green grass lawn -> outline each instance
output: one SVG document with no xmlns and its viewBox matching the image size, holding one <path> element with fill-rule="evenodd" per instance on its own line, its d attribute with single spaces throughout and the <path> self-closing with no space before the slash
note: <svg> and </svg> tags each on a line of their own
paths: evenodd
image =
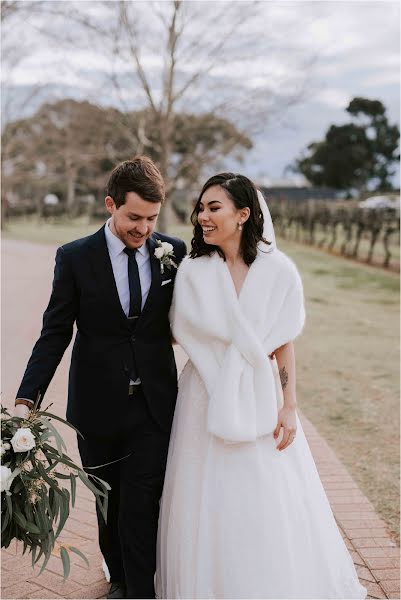
<svg viewBox="0 0 401 600">
<path fill-rule="evenodd" d="M 36 242 L 46 244 L 63 244 L 76 239 L 87 236 L 95 232 L 103 225 L 102 221 L 96 222 L 90 221 L 87 216 L 74 219 L 67 219 L 63 218 L 50 221 L 40 221 L 33 217 L 23 217 L 8 221 L 1 235 L 6 238 Z M 187 225 L 175 225 L 171 231 L 171 235 L 179 237 L 185 240 L 189 245 L 191 237 L 191 227 Z"/>
<path fill-rule="evenodd" d="M 307 321 L 303 334 L 296 342 L 297 368 L 297 392 L 299 406 L 333 448 L 394 533 L 399 536 L 399 288 L 400 280 L 398 274 L 332 256 L 315 248 L 279 239 L 279 245 L 297 264 L 303 279 L 306 299 Z M 101 224 L 88 224 L 85 219 L 52 225 L 38 224 L 29 219 L 8 224 L 3 237 L 47 243 L 58 244 L 87 235 L 97 230 Z M 191 229 L 187 226 L 176 226 L 170 232 L 190 242 Z"/>
<path fill-rule="evenodd" d="M 20 240 L 24 240 L 46 244 L 62 244 L 89 235 L 99 229 L 103 223 L 99 222 L 90 223 L 87 216 L 84 216 L 73 220 L 61 219 L 46 222 L 38 220 L 34 217 L 22 217 L 14 220 L 10 220 L 6 223 L 5 228 L 2 232 L 2 237 Z"/>
</svg>

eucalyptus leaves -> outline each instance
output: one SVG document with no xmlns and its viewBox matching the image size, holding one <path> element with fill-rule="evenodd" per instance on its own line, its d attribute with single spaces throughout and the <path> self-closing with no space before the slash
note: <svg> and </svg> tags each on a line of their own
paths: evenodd
<svg viewBox="0 0 401 600">
<path fill-rule="evenodd" d="M 75 505 L 77 478 L 95 494 L 98 506 L 106 521 L 109 485 L 105 482 L 92 474 L 88 475 L 82 468 L 75 464 L 65 452 L 66 448 L 64 441 L 52 422 L 56 420 L 74 429 L 71 424 L 59 417 L 46 411 L 37 410 L 38 400 L 27 418 L 11 417 L 5 408 L 1 407 L 1 516 L 2 520 L 1 539 L 1 547 L 8 547 L 13 540 L 20 540 L 23 544 L 23 554 L 28 548 L 32 555 L 32 563 L 33 567 L 43 557 L 40 573 L 45 568 L 70 512 L 70 507 Z M 63 564 L 64 578 L 68 577 L 70 569 L 70 552 L 76 553 L 88 564 L 87 559 L 78 548 L 60 545 L 60 555 Z"/>
</svg>

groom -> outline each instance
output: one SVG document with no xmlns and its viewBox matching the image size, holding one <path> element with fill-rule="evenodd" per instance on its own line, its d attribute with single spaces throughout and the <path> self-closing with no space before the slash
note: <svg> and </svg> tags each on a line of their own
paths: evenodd
<svg viewBox="0 0 401 600">
<path fill-rule="evenodd" d="M 43 329 L 30 357 L 16 400 L 16 415 L 25 416 L 39 392 L 42 398 L 72 337 L 74 322 L 77 328 L 69 375 L 67 418 L 85 437 L 78 442 L 83 467 L 93 467 L 116 461 L 111 465 L 89 471 L 110 483 L 107 525 L 97 510 L 100 547 L 110 572 L 111 584 L 108 598 L 155 598 L 154 581 L 159 501 L 162 490 L 170 433 L 177 393 L 177 376 L 168 317 L 177 267 L 187 251 L 183 241 L 153 232 L 165 195 L 164 182 L 154 163 L 144 155 L 116 166 L 107 184 L 106 208 L 111 216 L 105 225 L 93 235 L 64 245 L 57 252 L 52 294 L 43 318 Z M 161 242 L 172 244 L 174 256 L 162 255 Z M 164 252 L 172 249 L 166 244 Z"/>
</svg>

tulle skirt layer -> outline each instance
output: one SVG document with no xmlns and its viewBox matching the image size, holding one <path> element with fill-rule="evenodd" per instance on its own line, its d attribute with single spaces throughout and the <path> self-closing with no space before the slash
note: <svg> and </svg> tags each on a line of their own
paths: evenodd
<svg viewBox="0 0 401 600">
<path fill-rule="evenodd" d="M 282 452 L 276 450 L 276 442 L 271 434 L 253 443 L 228 444 L 206 432 L 207 398 L 203 384 L 192 364 L 188 362 L 180 378 L 178 399 L 172 433 L 159 523 L 156 584 L 157 596 L 163 598 L 276 598 L 291 599 L 366 598 L 366 590 L 359 583 L 353 562 L 337 527 L 300 422 L 294 443 Z"/>
</svg>

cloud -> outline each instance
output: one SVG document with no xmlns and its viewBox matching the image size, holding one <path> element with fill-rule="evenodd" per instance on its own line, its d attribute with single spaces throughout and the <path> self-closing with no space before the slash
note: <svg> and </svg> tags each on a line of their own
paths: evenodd
<svg viewBox="0 0 401 600">
<path fill-rule="evenodd" d="M 315 96 L 315 100 L 321 103 L 330 108 L 339 109 L 344 109 L 348 104 L 350 99 L 349 92 L 343 89 L 333 88 L 327 88 L 322 90 Z"/>
<path fill-rule="evenodd" d="M 283 168 L 312 140 L 322 138 L 330 124 L 346 122 L 345 108 L 352 97 L 360 95 L 379 99 L 388 107 L 391 119 L 399 121 L 400 6 L 398 2 L 366 1 L 294 1 L 271 0 L 259 3 L 260 17 L 253 15 L 253 2 L 183 2 L 183 19 L 190 19 L 192 11 L 198 11 L 198 16 L 190 21 L 192 39 L 203 53 L 218 35 L 223 35 L 230 22 L 225 9 L 235 12 L 242 6 L 249 6 L 249 19 L 238 27 L 229 50 L 211 73 L 212 85 L 208 88 L 202 82 L 200 97 L 188 95 L 183 106 L 195 110 L 212 104 L 218 94 L 224 95 L 224 83 L 229 79 L 247 88 L 250 94 L 267 83 L 279 97 L 286 92 L 286 77 L 291 76 L 294 82 L 306 72 L 305 61 L 310 56 L 315 59 L 311 71 L 307 97 L 287 113 L 293 129 L 285 128 L 277 119 L 275 127 L 262 128 L 254 151 L 247 155 L 245 164 L 253 171 L 265 168 L 270 176 L 279 176 Z M 46 23 L 46 16 L 38 21 L 31 15 L 24 23 L 24 42 L 30 49 L 13 72 L 13 83 L 22 86 L 34 85 L 39 82 L 50 84 L 48 90 L 57 89 L 57 98 L 65 90 L 77 97 L 92 96 L 100 85 L 98 101 L 117 102 L 117 94 L 103 88 L 113 66 L 118 74 L 124 100 L 138 104 L 145 97 L 132 82 L 135 74 L 127 57 L 115 61 L 106 53 L 112 41 L 106 37 L 92 45 L 92 37 L 79 36 L 75 48 L 57 43 L 65 25 L 62 17 L 51 18 L 52 41 L 39 31 Z M 170 4 L 162 1 L 150 2 L 133 2 L 128 6 L 137 16 L 142 56 L 148 75 L 158 95 L 161 91 L 159 76 L 163 63 L 161 51 L 167 39 L 159 34 L 161 18 L 168 15 Z M 48 3 L 78 10 L 85 10 L 104 27 L 116 16 L 116 2 L 72 2 L 66 0 L 62 3 Z M 187 57 L 177 77 L 178 84 L 189 76 L 198 63 L 200 54 L 191 54 L 181 44 L 178 49 Z M 242 50 L 249 57 L 245 65 L 235 59 Z M 21 34 L 16 21 L 13 33 L 17 40 Z"/>
<path fill-rule="evenodd" d="M 373 88 L 378 89 L 383 86 L 391 85 L 395 85 L 395 86 L 399 84 L 399 76 L 397 72 L 391 71 L 385 72 L 387 71 L 381 72 L 379 71 L 366 76 L 361 78 L 360 85 L 366 88 Z"/>
</svg>

